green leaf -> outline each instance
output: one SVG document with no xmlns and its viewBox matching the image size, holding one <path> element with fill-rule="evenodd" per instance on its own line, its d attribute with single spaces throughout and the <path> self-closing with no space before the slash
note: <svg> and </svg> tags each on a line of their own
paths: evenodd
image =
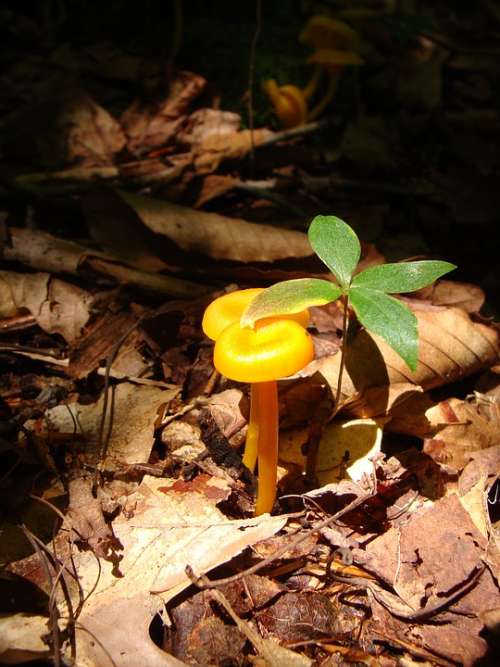
<svg viewBox="0 0 500 667">
<path fill-rule="evenodd" d="M 308 236 L 313 250 L 332 272 L 342 287 L 347 287 L 350 283 L 352 275 L 359 261 L 361 251 L 359 239 L 353 229 L 338 217 L 334 216 L 316 216 L 309 227 Z"/>
<path fill-rule="evenodd" d="M 341 289 L 333 283 L 325 280 L 317 279 L 297 279 L 278 283 L 266 289 L 254 298 L 242 315 L 240 322 L 241 326 L 253 326 L 256 321 L 262 318 L 293 314 L 300 312 L 311 306 L 323 305 L 337 299 L 341 293 Z"/>
<path fill-rule="evenodd" d="M 380 336 L 399 354 L 413 372 L 416 368 L 418 357 L 418 341 L 417 318 L 402 302 L 380 291 L 361 286 L 352 286 L 349 296 L 351 303 L 360 322 L 364 325 L 366 329 Z"/>
<path fill-rule="evenodd" d="M 456 268 L 453 264 L 443 261 L 426 260 L 419 261 L 385 264 L 371 267 L 354 277 L 351 286 L 360 286 L 389 293 L 403 293 L 415 291 L 430 284 L 446 273 Z"/>
</svg>

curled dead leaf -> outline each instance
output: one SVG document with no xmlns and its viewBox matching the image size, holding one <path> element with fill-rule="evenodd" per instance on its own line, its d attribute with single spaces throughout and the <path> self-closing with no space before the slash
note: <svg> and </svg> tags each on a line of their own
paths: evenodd
<svg viewBox="0 0 500 667">
<path fill-rule="evenodd" d="M 213 213 L 207 213 L 182 206 L 125 192 L 119 191 L 120 196 L 132 207 L 145 225 L 154 232 L 165 236 L 185 251 L 205 254 L 214 259 L 224 259 L 245 262 L 263 261 L 268 262 L 286 258 L 311 256 L 313 252 L 305 234 L 298 231 L 282 229 L 268 225 L 259 225 L 237 218 L 229 218 Z"/>
</svg>

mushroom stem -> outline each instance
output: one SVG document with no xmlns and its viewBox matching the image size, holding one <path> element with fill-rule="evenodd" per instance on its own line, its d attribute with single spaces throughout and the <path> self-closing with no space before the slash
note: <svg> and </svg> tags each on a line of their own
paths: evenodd
<svg viewBox="0 0 500 667">
<path fill-rule="evenodd" d="M 329 104 L 333 98 L 337 90 L 340 76 L 341 67 L 339 66 L 335 72 L 331 72 L 329 81 L 328 88 L 323 98 L 311 111 L 308 116 L 309 121 L 313 120 L 319 117 L 323 112 Z"/>
<path fill-rule="evenodd" d="M 321 65 L 315 63 L 313 73 L 309 81 L 303 90 L 304 99 L 308 100 L 315 92 L 320 79 L 322 70 Z"/>
<path fill-rule="evenodd" d="M 259 429 L 258 391 L 257 390 L 258 384 L 252 383 L 250 386 L 250 416 L 248 426 L 244 452 L 242 462 L 252 473 L 254 472 L 257 458 L 258 447 Z"/>
<path fill-rule="evenodd" d="M 257 400 L 258 428 L 258 487 L 255 514 L 259 515 L 271 511 L 276 497 L 278 450 L 278 394 L 276 381 L 254 383 L 255 390 L 254 395 Z"/>
</svg>

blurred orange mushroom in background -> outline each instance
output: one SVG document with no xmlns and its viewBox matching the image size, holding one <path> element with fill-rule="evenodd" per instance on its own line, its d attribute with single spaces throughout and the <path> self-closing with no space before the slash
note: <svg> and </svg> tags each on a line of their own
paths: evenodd
<svg viewBox="0 0 500 667">
<path fill-rule="evenodd" d="M 240 317 L 253 298 L 263 290 L 249 289 L 226 294 L 212 302 L 205 311 L 202 326 L 206 335 L 215 341 L 214 356 L 214 367 L 229 379 L 251 383 L 250 416 L 243 462 L 252 472 L 258 458 L 258 489 L 255 512 L 258 515 L 272 510 L 276 495 L 278 448 L 278 403 L 277 380 L 294 374 L 308 364 L 314 357 L 312 340 L 305 328 L 309 319 L 308 310 L 293 315 L 264 319 L 257 322 L 254 329 L 240 326 Z"/>
<path fill-rule="evenodd" d="M 275 114 L 280 121 L 283 127 L 288 128 L 299 126 L 303 124 L 307 121 L 307 106 L 306 99 L 302 90 L 294 85 L 290 85 L 278 86 L 274 79 L 269 79 L 264 84 L 264 89 L 270 100 Z"/>
<path fill-rule="evenodd" d="M 363 64 L 363 60 L 359 54 L 362 45 L 360 37 L 356 31 L 344 22 L 327 16 L 316 15 L 309 20 L 300 35 L 299 41 L 314 49 L 314 53 L 309 57 L 308 62 L 314 65 L 312 77 L 303 90 L 291 84 L 279 86 L 273 78 L 264 82 L 264 90 L 272 103 L 274 111 L 283 126 L 287 128 L 296 127 L 319 117 L 330 103 L 336 92 L 341 71 L 346 66 Z M 314 97 L 323 74 L 328 76 L 328 84 L 326 92 L 312 110 L 308 113 L 308 100 Z"/>
</svg>

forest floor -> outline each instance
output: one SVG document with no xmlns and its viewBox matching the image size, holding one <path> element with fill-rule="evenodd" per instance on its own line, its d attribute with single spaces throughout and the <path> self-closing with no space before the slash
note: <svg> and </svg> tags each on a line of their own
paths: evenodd
<svg viewBox="0 0 500 667">
<path fill-rule="evenodd" d="M 350 665 L 494 665 L 500 643 L 500 402 L 498 245 L 500 104 L 500 12 L 494 3 L 367 2 L 247 4 L 236 17 L 228 2 L 150 3 L 140 17 L 135 3 L 46 2 L 31 12 L 1 8 L 3 44 L 0 95 L 0 462 L 0 662 L 90 666 L 260 665 L 273 667 Z M 338 216 L 352 226 L 362 241 L 359 269 L 407 259 L 446 259 L 459 267 L 449 277 L 401 298 L 417 317 L 420 337 L 419 364 L 414 372 L 380 339 L 352 321 L 347 337 L 342 335 L 342 310 L 337 302 L 309 309 L 315 359 L 298 374 L 279 382 L 279 494 L 272 513 L 253 516 L 257 479 L 240 460 L 249 421 L 249 386 L 222 377 L 213 367 L 213 344 L 200 329 L 206 305 L 225 292 L 296 278 L 331 278 L 306 239 L 309 222 L 317 214 Z M 266 79 L 303 90 L 312 72 L 312 49 L 298 37 L 314 14 L 346 24 L 362 65 L 343 67 L 334 98 L 316 118 L 311 110 L 327 93 L 333 73 L 325 66 L 302 121 L 283 127 L 262 87 Z M 318 445 L 316 473 L 306 475 L 307 445 Z M 339 393 L 339 348 L 349 348 L 349 361 Z"/>
</svg>

